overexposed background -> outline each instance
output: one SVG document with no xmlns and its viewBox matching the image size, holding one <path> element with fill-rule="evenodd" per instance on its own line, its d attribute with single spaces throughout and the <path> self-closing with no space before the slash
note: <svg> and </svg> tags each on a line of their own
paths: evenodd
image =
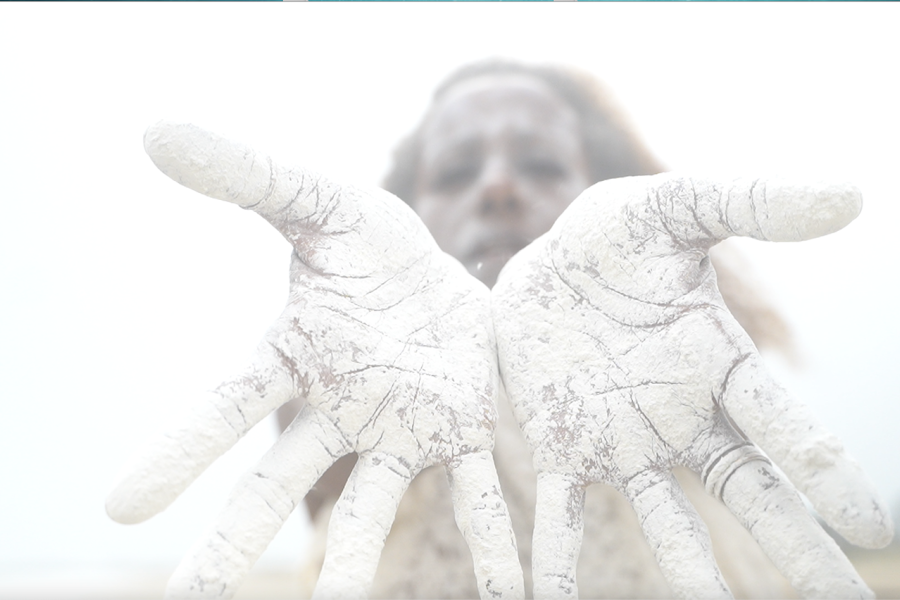
<svg viewBox="0 0 900 600">
<path fill-rule="evenodd" d="M 793 328 L 804 359 L 802 371 L 772 357 L 772 370 L 840 436 L 893 507 L 900 506 L 897 429 L 900 422 L 900 326 L 897 229 L 900 222 L 899 4 L 392 4 L 51 4 L 0 5 L 0 434 L 0 596 L 122 594 L 143 573 L 168 573 L 221 507 L 232 484 L 275 439 L 274 423 L 265 421 L 164 513 L 139 526 L 116 525 L 104 515 L 104 497 L 134 454 L 180 412 L 186 401 L 239 369 L 279 310 L 287 293 L 288 244 L 254 214 L 188 191 L 163 176 L 143 153 L 142 132 L 159 119 L 190 121 L 270 153 L 283 162 L 305 164 L 337 178 L 375 186 L 388 168 L 392 147 L 421 117 L 435 85 L 454 68 L 469 61 L 494 56 L 576 65 L 606 81 L 652 150 L 671 168 L 697 174 L 781 175 L 854 181 L 867 202 L 859 220 L 834 236 L 801 244 L 741 244 Z M 305 514 L 296 514 L 263 557 L 258 570 L 290 568 L 299 562 L 310 534 Z M 138 587 L 158 596 L 157 580 Z"/>
</svg>

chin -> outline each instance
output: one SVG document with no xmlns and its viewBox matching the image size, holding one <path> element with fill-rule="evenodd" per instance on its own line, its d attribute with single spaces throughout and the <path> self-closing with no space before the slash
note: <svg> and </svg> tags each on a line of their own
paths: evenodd
<svg viewBox="0 0 900 600">
<path fill-rule="evenodd" d="M 466 267 L 471 274 L 490 288 L 494 285 L 501 270 L 506 264 L 508 257 L 491 256 L 482 259 L 478 259 L 466 264 Z"/>
</svg>

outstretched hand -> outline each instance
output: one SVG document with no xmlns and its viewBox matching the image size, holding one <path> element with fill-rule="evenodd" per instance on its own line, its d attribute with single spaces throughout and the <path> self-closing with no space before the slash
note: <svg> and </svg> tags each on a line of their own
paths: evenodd
<svg viewBox="0 0 900 600">
<path fill-rule="evenodd" d="M 535 598 L 576 597 L 575 568 L 581 542 L 584 486 L 596 482 L 610 483 L 629 499 L 673 591 L 683 597 L 720 597 L 730 594 L 712 557 L 708 533 L 670 472 L 679 464 L 699 472 L 708 490 L 723 500 L 802 595 L 815 597 L 864 597 L 872 594 L 834 542 L 809 515 L 794 486 L 805 494 L 828 524 L 855 545 L 878 548 L 890 542 L 892 527 L 887 509 L 859 467 L 845 453 L 839 440 L 819 425 L 806 407 L 791 400 L 767 373 L 752 342 L 725 307 L 706 251 L 733 234 L 774 241 L 799 241 L 831 233 L 849 223 L 861 211 L 861 195 L 850 186 L 804 187 L 769 181 L 705 182 L 667 174 L 614 180 L 595 185 L 580 196 L 545 235 L 514 257 L 503 270 L 491 296 L 502 380 L 533 454 L 538 480 L 533 562 Z M 769 458 L 782 469 L 788 480 L 770 464 Z"/>
<path fill-rule="evenodd" d="M 498 386 L 495 343 L 490 322 L 489 291 L 440 249 L 410 207 L 388 193 L 342 186 L 303 170 L 282 168 L 265 156 L 192 126 L 161 123 L 147 130 L 144 147 L 156 165 L 168 176 L 195 191 L 251 209 L 272 224 L 293 245 L 289 302 L 260 345 L 248 369 L 199 401 L 190 420 L 154 445 L 107 499 L 107 512 L 122 523 L 139 523 L 167 507 L 202 471 L 264 417 L 294 396 L 306 399 L 302 412 L 255 468 L 242 479 L 212 529 L 183 561 L 169 583 L 169 596 L 230 597 L 292 511 L 327 468 L 341 456 L 357 451 L 360 458 L 332 515 L 324 564 L 314 595 L 318 597 L 365 597 L 399 501 L 412 478 L 425 467 L 441 463 L 448 470 L 457 520 L 473 554 L 479 588 L 483 597 L 523 597 L 522 576 L 511 527 L 491 456 Z"/>
</svg>

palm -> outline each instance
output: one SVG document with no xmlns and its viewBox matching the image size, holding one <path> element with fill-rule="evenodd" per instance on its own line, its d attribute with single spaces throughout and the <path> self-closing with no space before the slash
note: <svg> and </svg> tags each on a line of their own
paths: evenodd
<svg viewBox="0 0 900 600">
<path fill-rule="evenodd" d="M 493 292 L 493 316 L 498 339 L 501 374 L 519 422 L 532 449 L 539 476 L 534 562 L 535 596 L 577 595 L 574 567 L 580 546 L 583 487 L 596 481 L 612 484 L 630 500 L 673 590 L 683 596 L 720 596 L 728 592 L 712 557 L 707 532 L 676 484 L 670 469 L 681 464 L 700 473 L 708 490 L 721 498 L 753 534 L 793 585 L 804 595 L 860 596 L 870 593 L 844 556 L 808 515 L 798 495 L 755 446 L 757 442 L 836 530 L 859 545 L 879 546 L 890 540 L 890 519 L 857 465 L 844 455 L 839 442 L 769 379 L 752 343 L 724 307 L 706 252 L 712 245 L 734 234 L 778 241 L 795 241 L 829 233 L 849 222 L 859 211 L 859 197 L 852 188 L 812 189 L 767 187 L 764 182 L 736 182 L 728 186 L 664 175 L 651 178 L 630 178 L 599 184 L 583 194 L 545 235 L 509 262 Z"/>
<path fill-rule="evenodd" d="M 147 131 L 145 147 L 161 171 L 192 189 L 252 209 L 272 224 L 293 246 L 289 302 L 260 345 L 250 367 L 238 377 L 221 385 L 197 406 L 193 419 L 158 443 L 111 495 L 106 507 L 113 518 L 123 522 L 140 522 L 165 508 L 204 469 L 265 416 L 295 396 L 306 399 L 305 408 L 254 470 L 242 480 L 210 534 L 195 548 L 170 581 L 170 594 L 229 597 L 293 509 L 328 467 L 342 456 L 355 451 L 361 456 L 332 516 L 325 562 L 315 595 L 358 597 L 366 594 L 398 503 L 410 480 L 426 466 L 444 464 L 450 476 L 457 519 L 471 548 L 482 595 L 522 595 L 522 583 L 513 536 L 491 457 L 497 388 L 496 353 L 490 321 L 488 289 L 467 274 L 461 265 L 440 251 L 422 223 L 406 205 L 386 192 L 363 192 L 296 169 L 284 169 L 252 151 L 191 126 L 160 124 Z"/>
</svg>

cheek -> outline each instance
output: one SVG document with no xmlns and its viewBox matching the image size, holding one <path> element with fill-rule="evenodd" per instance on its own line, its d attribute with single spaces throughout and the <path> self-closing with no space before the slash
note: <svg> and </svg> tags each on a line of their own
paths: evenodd
<svg viewBox="0 0 900 600">
<path fill-rule="evenodd" d="M 585 169 L 581 168 L 560 182 L 560 194 L 566 198 L 567 205 L 573 201 L 584 191 L 592 185 L 592 182 L 587 174 Z"/>
<path fill-rule="evenodd" d="M 464 212 L 459 202 L 431 195 L 426 195 L 418 198 L 413 207 L 438 244 L 443 250 L 452 254 L 455 244 L 459 237 L 458 233 L 461 219 L 465 219 Z"/>
<path fill-rule="evenodd" d="M 565 210 L 588 186 L 587 181 L 580 178 L 574 178 L 556 182 L 544 186 L 540 189 L 536 189 L 533 195 L 534 201 L 531 205 L 530 216 L 529 220 L 531 224 L 532 234 L 536 236 L 545 233 Z"/>
</svg>

